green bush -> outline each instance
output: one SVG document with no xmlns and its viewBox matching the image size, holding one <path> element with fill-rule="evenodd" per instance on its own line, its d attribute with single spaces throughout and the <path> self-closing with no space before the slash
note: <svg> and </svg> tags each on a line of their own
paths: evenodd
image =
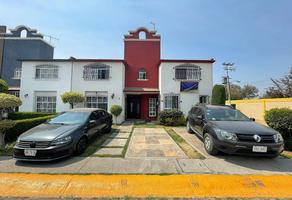
<svg viewBox="0 0 292 200">
<path fill-rule="evenodd" d="M 7 93 L 8 89 L 8 85 L 6 81 L 2 79 L 0 79 L 0 93 Z"/>
<path fill-rule="evenodd" d="M 75 92 L 65 92 L 65 93 L 61 95 L 61 100 L 62 98 L 63 103 L 69 103 L 71 108 L 73 109 L 75 104 L 82 103 L 85 99 L 85 98 L 81 93 Z"/>
<path fill-rule="evenodd" d="M 185 117 L 184 116 L 182 112 L 177 110 L 167 110 L 159 112 L 159 120 L 160 124 L 170 126 L 174 126 L 185 125 L 186 123 Z"/>
<path fill-rule="evenodd" d="M 29 119 L 15 120 L 15 126 L 11 128 L 6 131 L 6 136 L 5 140 L 8 141 L 12 141 L 16 139 L 19 135 L 28 130 L 40 124 L 45 122 L 49 119 L 50 119 L 55 116 L 53 115 L 48 115 L 50 116 L 46 116 Z"/>
<path fill-rule="evenodd" d="M 34 112 L 12 112 L 14 113 L 9 113 L 8 115 L 8 119 L 15 120 L 29 119 L 41 117 L 52 115 L 54 115 L 57 113 L 50 113 Z"/>
<path fill-rule="evenodd" d="M 225 105 L 226 97 L 225 87 L 222 85 L 216 85 L 213 87 L 212 94 L 212 105 Z"/>
<path fill-rule="evenodd" d="M 288 149 L 292 149 L 292 110 L 288 108 L 273 108 L 273 109 L 266 111 L 264 117 L 267 124 L 272 128 L 280 132 L 282 135 L 285 141 L 285 148 Z"/>
<path fill-rule="evenodd" d="M 119 105 L 112 105 L 110 109 L 110 113 L 112 113 L 115 117 L 116 125 L 117 123 L 117 117 L 121 114 L 122 110 L 122 107 Z"/>
</svg>

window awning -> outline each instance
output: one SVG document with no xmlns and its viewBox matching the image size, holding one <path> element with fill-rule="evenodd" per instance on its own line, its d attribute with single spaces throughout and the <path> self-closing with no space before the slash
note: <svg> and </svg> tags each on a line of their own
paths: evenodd
<svg viewBox="0 0 292 200">
<path fill-rule="evenodd" d="M 136 94 L 138 93 L 147 94 L 145 93 L 150 94 L 159 94 L 159 92 L 160 92 L 158 88 L 151 88 L 135 87 L 126 87 L 124 90 L 125 93 L 128 94 Z"/>
</svg>

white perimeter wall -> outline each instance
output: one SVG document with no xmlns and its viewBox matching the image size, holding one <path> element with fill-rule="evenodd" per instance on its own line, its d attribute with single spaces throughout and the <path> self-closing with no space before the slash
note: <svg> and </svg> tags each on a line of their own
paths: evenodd
<svg viewBox="0 0 292 200">
<path fill-rule="evenodd" d="M 164 108 L 164 94 L 171 93 L 179 94 L 181 102 L 180 103 L 180 110 L 186 115 L 191 108 L 193 106 L 199 103 L 199 99 L 200 95 L 206 95 L 210 96 L 210 102 L 211 98 L 213 83 L 213 71 L 211 63 L 191 63 L 201 67 L 201 76 L 202 80 L 199 81 L 199 87 L 197 91 L 191 92 L 180 92 L 180 80 L 175 80 L 175 71 L 174 67 L 183 63 L 172 63 L 162 62 L 159 67 L 159 86 L 161 98 L 160 101 L 160 109 L 163 110 Z"/>
<path fill-rule="evenodd" d="M 124 86 L 124 80 L 125 68 L 123 62 L 103 62 L 103 63 L 111 66 L 110 71 L 110 80 L 83 80 L 83 67 L 88 64 L 90 64 L 93 62 L 73 62 L 73 66 L 71 61 L 61 62 L 36 62 L 26 61 L 22 63 L 22 72 L 20 92 L 20 97 L 22 101 L 22 106 L 20 106 L 20 111 L 35 111 L 35 104 L 34 93 L 37 91 L 57 91 L 57 100 L 56 111 L 61 112 L 70 109 L 69 105 L 63 103 L 60 96 L 65 92 L 70 91 L 81 92 L 84 96 L 86 91 L 104 91 L 108 92 L 108 111 L 112 104 L 122 105 L 123 111 L 119 117 L 117 122 L 121 123 L 125 118 L 125 100 L 123 92 Z M 35 66 L 40 64 L 51 64 L 59 66 L 59 78 L 52 80 L 41 80 L 35 79 Z M 84 107 L 84 103 L 76 106 L 77 107 Z M 25 97 L 26 93 L 29 96 Z M 115 96 L 112 98 L 112 94 Z"/>
</svg>

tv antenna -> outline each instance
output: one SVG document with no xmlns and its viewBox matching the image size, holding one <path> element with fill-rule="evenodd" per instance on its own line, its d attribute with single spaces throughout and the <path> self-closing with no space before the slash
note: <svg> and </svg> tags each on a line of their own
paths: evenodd
<svg viewBox="0 0 292 200">
<path fill-rule="evenodd" d="M 55 36 L 43 34 L 44 36 L 49 38 L 49 42 L 51 45 L 52 41 L 52 40 L 59 41 L 59 38 L 53 37 Z"/>
<path fill-rule="evenodd" d="M 151 21 L 150 23 L 153 25 L 153 30 L 156 31 L 156 24 L 155 23 Z"/>
</svg>

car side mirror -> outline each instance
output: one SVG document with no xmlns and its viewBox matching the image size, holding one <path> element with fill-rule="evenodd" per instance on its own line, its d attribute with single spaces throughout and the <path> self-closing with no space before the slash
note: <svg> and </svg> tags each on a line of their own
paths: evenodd
<svg viewBox="0 0 292 200">
<path fill-rule="evenodd" d="M 203 116 L 201 115 L 200 115 L 196 117 L 198 118 L 196 119 L 203 120 Z"/>
<path fill-rule="evenodd" d="M 255 121 L 255 118 L 250 118 L 251 121 Z"/>
<path fill-rule="evenodd" d="M 90 127 L 96 125 L 97 124 L 96 120 L 90 120 L 88 124 Z"/>
</svg>

